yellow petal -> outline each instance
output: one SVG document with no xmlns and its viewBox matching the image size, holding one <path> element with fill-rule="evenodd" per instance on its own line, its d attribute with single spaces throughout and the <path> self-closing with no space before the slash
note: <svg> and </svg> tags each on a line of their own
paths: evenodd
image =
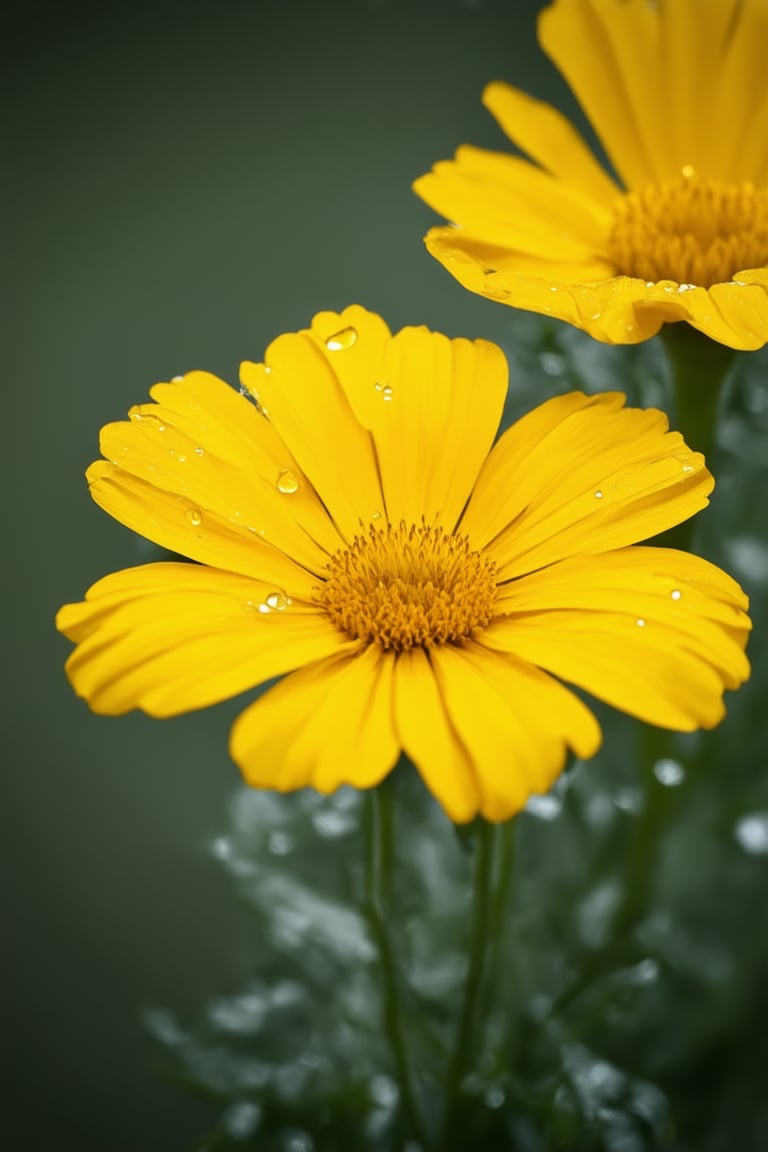
<svg viewBox="0 0 768 1152">
<path fill-rule="evenodd" d="M 532 665 L 469 642 L 461 647 L 443 647 L 432 650 L 431 658 L 446 713 L 473 762 L 480 795 L 480 812 L 487 820 L 504 821 L 523 808 L 532 793 L 545 793 L 564 767 L 568 745 L 581 757 L 593 756 L 601 743 L 600 729 L 592 713 L 571 692 Z"/>
<path fill-rule="evenodd" d="M 578 553 L 598 554 L 648 538 L 686 519 L 705 506 L 714 483 L 701 455 L 690 451 L 678 432 L 667 432 L 667 417 L 657 410 L 621 409 L 626 397 L 615 392 L 589 397 L 577 392 L 552 398 L 517 422 L 498 441 L 483 468 L 461 524 L 475 547 L 488 548 L 496 562 L 499 580 L 508 580 Z"/>
<path fill-rule="evenodd" d="M 573 193 L 579 192 L 609 210 L 621 190 L 601 166 L 574 127 L 558 110 L 505 83 L 495 82 L 488 85 L 483 94 L 483 102 L 507 135 L 516 145 L 549 172 L 563 181 Z"/>
<path fill-rule="evenodd" d="M 230 752 L 248 784 L 286 792 L 309 785 L 326 794 L 347 783 L 359 788 L 373 787 L 392 769 L 401 751 L 393 727 L 393 679 L 394 657 L 373 646 L 358 654 L 346 654 L 319 661 L 292 674 L 250 706 L 234 723 L 230 740 Z"/>
<path fill-rule="evenodd" d="M 258 574 L 248 559 L 249 553 L 268 550 L 265 541 L 317 572 L 341 541 L 324 508 L 273 427 L 249 400 L 209 373 L 193 372 L 177 381 L 155 385 L 150 393 L 156 402 L 133 408 L 130 420 L 104 426 L 99 445 L 110 463 L 97 462 L 87 473 L 93 498 L 115 518 L 161 545 L 203 562 Z"/>
<path fill-rule="evenodd" d="M 664 137 L 657 127 L 661 122 L 663 92 L 659 84 L 658 27 L 651 6 L 645 3 L 602 3 L 598 0 L 559 0 L 540 14 L 538 24 L 539 42 L 568 82 L 615 168 L 627 186 L 634 187 L 659 179 L 664 170 L 664 155 L 659 153 L 658 140 Z M 648 130 L 644 116 L 645 112 L 656 131 Z"/>
<path fill-rule="evenodd" d="M 317 609 L 290 600 L 288 591 L 267 583 L 196 565 L 161 563 L 124 570 L 102 579 L 87 592 L 85 602 L 63 606 L 57 617 L 57 628 L 78 644 L 65 666 L 72 686 L 94 711 L 115 716 L 136 708 L 158 717 L 175 715 L 221 701 L 305 663 L 355 647 Z"/>
<path fill-rule="evenodd" d="M 483 340 L 451 339 L 423 328 L 405 328 L 387 344 L 380 383 L 366 417 L 376 446 L 387 516 L 391 523 L 440 523 L 452 531 L 494 439 L 502 413 L 507 387 L 508 370 L 505 357 L 497 346 Z"/>
<path fill-rule="evenodd" d="M 440 803 L 450 819 L 457 823 L 463 823 L 473 819 L 480 809 L 482 795 L 469 754 L 459 737 L 446 710 L 430 661 L 422 648 L 415 648 L 399 656 L 395 666 L 394 710 L 396 731 L 402 748 L 416 766 L 429 789 Z"/>
<path fill-rule="evenodd" d="M 636 315 L 643 314 L 661 322 L 686 321 L 709 337 L 729 347 L 742 350 L 752 350 L 762 347 L 768 340 L 768 269 L 737 271 L 733 281 L 715 285 L 708 289 L 683 286 L 667 281 L 655 284 L 636 305 Z"/>
<path fill-rule="evenodd" d="M 290 587 L 298 598 L 311 599 L 320 574 L 329 558 L 308 535 L 299 533 L 288 541 L 298 563 L 281 552 L 267 541 L 263 517 L 255 515 L 252 522 L 240 521 L 210 510 L 210 499 L 193 503 L 185 497 L 164 490 L 104 461 L 97 461 L 87 471 L 90 493 L 97 504 L 121 523 L 163 547 L 200 563 Z M 278 522 L 270 524 L 270 532 L 277 527 L 277 535 L 283 543 L 291 522 L 283 526 Z"/>
<path fill-rule="evenodd" d="M 373 511 L 381 509 L 382 499 L 375 455 L 369 434 L 356 417 L 336 372 L 336 366 L 348 350 L 362 343 L 368 333 L 346 324 L 340 339 L 321 342 L 309 329 L 280 336 L 267 348 L 264 364 L 243 363 L 241 367 L 241 382 L 256 397 L 327 507 L 344 538 L 350 541 L 359 530 L 361 520 L 367 524 Z M 370 366 L 368 360 L 358 364 L 360 371 L 367 372 Z M 372 375 L 365 382 L 373 392 L 376 380 Z M 378 355 L 379 341 L 375 338 L 372 356 Z M 348 483 L 351 475 L 355 477 L 354 484 Z"/>
<path fill-rule="evenodd" d="M 498 606 L 505 614 L 482 633 L 482 644 L 520 657 L 584 689 L 613 706 L 655 725 L 684 731 L 715 726 L 724 716 L 723 689 L 736 687 L 750 675 L 744 651 L 750 625 L 745 613 L 747 602 L 740 588 L 724 573 L 702 559 L 672 550 L 634 547 L 601 556 L 597 562 L 583 556 L 567 560 L 515 582 L 506 589 Z"/>
<path fill-rule="evenodd" d="M 525 160 L 464 145 L 458 150 L 454 161 L 442 161 L 414 184 L 414 191 L 439 213 L 460 226 L 461 231 L 476 240 L 526 255 L 557 258 L 565 263 L 591 260 L 603 247 L 611 222 L 610 210 Z"/>
<path fill-rule="evenodd" d="M 340 314 L 323 313 L 314 318 L 312 331 L 282 337 L 267 350 L 268 366 L 243 364 L 242 382 L 255 393 L 294 450 L 300 465 L 308 472 L 342 531 L 351 538 L 363 525 L 383 517 L 394 523 L 440 522 L 453 527 L 495 435 L 502 412 L 507 385 L 507 363 L 499 348 L 485 341 L 452 340 L 423 328 L 406 328 L 392 338 L 380 318 L 354 305 Z M 344 470 L 329 445 L 343 445 Z"/>
</svg>

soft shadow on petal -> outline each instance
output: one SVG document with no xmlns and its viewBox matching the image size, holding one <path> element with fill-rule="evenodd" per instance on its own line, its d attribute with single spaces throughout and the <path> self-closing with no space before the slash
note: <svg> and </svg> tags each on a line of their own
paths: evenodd
<svg viewBox="0 0 768 1152">
<path fill-rule="evenodd" d="M 602 737 L 595 717 L 576 696 L 543 672 L 522 660 L 484 648 L 481 634 L 478 643 L 432 649 L 431 659 L 445 709 L 474 765 L 480 796 L 480 814 L 492 821 L 504 821 L 524 807 L 532 793 L 545 793 L 564 767 L 569 746 L 583 759 L 595 755 Z"/>
<path fill-rule="evenodd" d="M 399 656 L 395 669 L 394 715 L 397 734 L 404 751 L 416 766 L 426 785 L 442 806 L 449 818 L 458 824 L 468 822 L 476 816 L 482 804 L 482 791 L 470 756 L 451 721 L 429 659 L 422 648 L 415 648 Z"/>
<path fill-rule="evenodd" d="M 130 420 L 108 424 L 102 429 L 99 447 L 109 462 L 97 461 L 87 473 L 93 499 L 118 520 L 157 543 L 204 563 L 233 568 L 240 561 L 244 572 L 252 570 L 246 559 L 258 536 L 314 570 L 322 569 L 327 555 L 338 547 L 341 540 L 319 499 L 273 427 L 249 400 L 209 373 L 193 372 L 177 381 L 155 385 L 150 391 L 155 403 L 132 408 Z M 232 564 L 221 561 L 221 551 L 232 551 Z"/>
<path fill-rule="evenodd" d="M 646 539 L 684 521 L 705 506 L 714 483 L 701 455 L 690 451 L 679 433 L 667 431 L 668 419 L 659 410 L 622 409 L 625 398 L 621 393 L 606 393 L 589 397 L 581 393 L 571 393 L 549 400 L 512 426 L 497 442 L 479 478 L 461 525 L 476 546 L 487 548 L 495 560 L 500 581 L 522 575 L 577 553 L 597 554 Z"/>
<path fill-rule="evenodd" d="M 229 752 L 240 768 L 247 783 L 255 787 L 273 788 L 283 792 L 309 786 L 328 793 L 345 783 L 360 788 L 374 787 L 393 767 L 401 753 L 393 722 L 393 679 L 394 657 L 373 646 L 361 652 L 347 653 L 314 663 L 293 673 L 243 712 L 232 727 Z"/>
<path fill-rule="evenodd" d="M 344 348 L 334 351 L 318 342 L 308 330 L 281 335 L 267 347 L 264 364 L 246 362 L 241 365 L 241 379 L 244 386 L 255 396 L 324 503 L 345 540 L 351 541 L 359 529 L 361 519 L 367 523 L 373 510 L 381 507 L 382 499 L 375 454 L 369 434 L 356 417 L 334 370 L 332 358 L 343 354 Z M 339 452 L 343 455 L 344 467 L 339 466 Z M 349 475 L 356 477 L 353 485 L 349 483 Z"/>
<path fill-rule="evenodd" d="M 610 177 L 570 121 L 555 108 L 506 83 L 494 82 L 487 86 L 483 94 L 483 102 L 509 138 L 523 151 L 545 169 L 563 181 L 574 192 L 579 191 L 585 198 L 609 212 L 614 199 L 623 191 Z"/>
<path fill-rule="evenodd" d="M 506 613 L 483 632 L 483 643 L 501 651 L 511 652 L 584 689 L 613 706 L 655 725 L 684 731 L 713 727 L 724 717 L 723 690 L 736 688 L 749 677 L 749 665 L 744 651 L 750 627 L 746 598 L 736 583 L 713 565 L 689 554 L 667 549 L 633 547 L 593 559 L 578 556 L 510 584 L 502 593 L 499 610 Z"/>
<path fill-rule="evenodd" d="M 57 615 L 57 628 L 77 644 L 65 667 L 74 689 L 95 712 L 116 716 L 136 708 L 156 717 L 174 716 L 224 700 L 310 661 L 354 647 L 315 607 L 291 601 L 291 589 L 193 564 L 158 563 L 116 572 L 93 585 L 83 602 L 63 606 Z"/>
</svg>

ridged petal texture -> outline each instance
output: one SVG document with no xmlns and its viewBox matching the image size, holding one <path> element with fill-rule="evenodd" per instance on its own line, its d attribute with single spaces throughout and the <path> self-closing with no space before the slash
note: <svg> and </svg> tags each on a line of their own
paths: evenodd
<svg viewBox="0 0 768 1152">
<path fill-rule="evenodd" d="M 691 452 L 660 411 L 626 409 L 620 393 L 560 395 L 528 413 L 494 443 L 506 394 L 508 365 L 498 347 L 408 327 L 394 336 L 380 317 L 354 305 L 341 313 L 321 312 L 306 330 L 281 336 L 268 347 L 263 363 L 243 364 L 241 392 L 200 371 L 151 388 L 152 400 L 101 431 L 103 459 L 87 470 L 92 497 L 118 521 L 191 561 L 157 562 L 107 576 L 58 614 L 57 627 L 76 644 L 66 666 L 73 688 L 97 712 L 114 716 L 136 708 L 164 718 L 238 695 L 276 677 L 285 677 L 247 707 L 234 724 L 229 750 L 249 784 L 286 791 L 309 786 L 328 793 L 343 784 L 374 787 L 406 753 L 452 821 L 505 820 L 553 783 L 571 753 L 586 759 L 600 747 L 601 731 L 588 706 L 565 685 L 569 683 L 648 722 L 681 730 L 713 726 L 723 717 L 723 690 L 736 688 L 748 676 L 746 597 L 728 575 L 696 556 L 636 544 L 690 517 L 706 505 L 713 483 L 700 454 Z"/>
<path fill-rule="evenodd" d="M 737 349 L 756 349 L 768 340 L 768 2 L 762 0 L 557 0 L 539 16 L 539 42 L 571 87 L 612 166 L 609 172 L 562 113 L 503 82 L 489 83 L 482 99 L 507 136 L 530 159 L 464 146 L 413 184 L 418 195 L 452 224 L 431 229 L 425 240 L 428 250 L 466 289 L 505 304 L 557 317 L 608 343 L 638 343 L 656 334 L 665 322 L 687 322 L 716 341 Z M 701 205 L 696 211 L 661 211 L 654 275 L 640 273 L 634 260 L 625 266 L 627 245 L 615 243 L 614 227 L 627 193 L 643 192 L 647 203 L 664 206 L 679 177 L 687 176 Z M 758 190 L 755 205 L 739 222 L 717 212 L 722 188 Z M 708 248 L 716 242 L 707 262 L 710 271 L 694 284 L 680 252 Z M 648 248 L 648 231 L 640 226 L 635 237 L 640 257 Z"/>
</svg>

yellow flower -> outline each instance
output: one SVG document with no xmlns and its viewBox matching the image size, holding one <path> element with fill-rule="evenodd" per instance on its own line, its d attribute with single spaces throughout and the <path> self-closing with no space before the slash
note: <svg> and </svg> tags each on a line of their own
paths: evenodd
<svg viewBox="0 0 768 1152">
<path fill-rule="evenodd" d="M 736 349 L 756 349 L 768 341 L 768 4 L 760 0 L 558 0 L 539 15 L 539 42 L 569 83 L 613 167 L 617 180 L 600 164 L 572 125 L 558 111 L 501 82 L 489 84 L 482 99 L 506 134 L 532 161 L 466 146 L 415 183 L 417 194 L 454 225 L 432 229 L 425 239 L 429 250 L 467 289 L 506 304 L 563 319 L 607 343 L 636 343 L 655 335 L 666 322 L 685 321 L 717 341 Z"/>
<path fill-rule="evenodd" d="M 713 483 L 701 455 L 690 451 L 660 411 L 624 409 L 622 394 L 556 396 L 525 416 L 493 445 L 507 389 L 507 365 L 499 347 L 408 327 L 392 337 L 382 318 L 354 305 L 340 314 L 320 312 L 307 330 L 281 336 L 268 347 L 263 364 L 242 364 L 243 395 L 208 373 L 196 372 L 152 388 L 153 400 L 101 431 L 102 459 L 87 474 L 94 500 L 123 524 L 196 563 L 154 563 L 109 575 L 91 587 L 84 602 L 62 607 L 56 625 L 77 644 L 67 663 L 69 679 L 95 712 L 114 715 L 136 708 L 163 718 L 230 698 L 273 677 L 292 673 L 242 712 L 232 730 L 230 751 L 249 784 L 287 791 L 310 785 L 326 793 L 346 782 L 364 789 L 381 781 L 405 751 L 452 820 L 505 819 L 551 785 L 571 748 L 580 758 L 594 755 L 602 737 L 592 713 L 554 675 L 654 724 L 681 730 L 715 726 L 723 715 L 722 693 L 748 676 L 746 598 L 731 578 L 701 558 L 633 543 L 679 523 L 706 505 Z"/>
</svg>

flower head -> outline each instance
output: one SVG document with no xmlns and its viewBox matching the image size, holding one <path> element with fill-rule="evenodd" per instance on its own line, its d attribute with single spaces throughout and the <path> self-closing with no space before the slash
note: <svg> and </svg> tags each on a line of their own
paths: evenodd
<svg viewBox="0 0 768 1152">
<path fill-rule="evenodd" d="M 88 470 L 89 489 L 99 505 L 136 532 L 198 563 L 155 563 L 109 575 L 58 614 L 57 627 L 77 644 L 66 665 L 70 681 L 96 712 L 115 715 L 137 708 L 163 718 L 232 697 L 273 677 L 290 674 L 241 713 L 232 730 L 230 752 L 251 785 L 281 789 L 376 785 L 406 752 L 452 820 L 505 819 L 553 782 L 571 748 L 580 758 L 594 755 L 602 738 L 593 714 L 559 677 L 651 723 L 683 730 L 714 726 L 723 716 L 722 693 L 748 676 L 746 598 L 731 578 L 706 561 L 678 551 L 634 546 L 636 541 L 667 529 L 704 507 L 713 483 L 700 455 L 689 450 L 661 412 L 626 409 L 621 394 L 557 396 L 532 411 L 494 442 L 506 394 L 507 364 L 498 347 L 407 327 L 393 337 L 380 317 L 353 305 L 340 314 L 321 312 L 309 329 L 274 340 L 261 363 L 242 365 L 242 395 L 212 375 L 197 371 L 151 389 L 154 402 L 131 409 L 129 420 L 102 429 L 102 459 Z"/>
<path fill-rule="evenodd" d="M 758 0 L 557 0 L 539 16 L 539 42 L 569 83 L 611 163 L 616 178 L 600 164 L 572 125 L 558 111 L 501 82 L 488 85 L 483 100 L 506 134 L 531 160 L 466 146 L 415 183 L 416 193 L 454 225 L 432 229 L 425 238 L 429 251 L 468 289 L 504 303 L 563 319 L 608 343 L 636 343 L 655 335 L 665 322 L 685 321 L 715 340 L 736 349 L 758 349 L 768 340 L 768 1 Z"/>
</svg>

